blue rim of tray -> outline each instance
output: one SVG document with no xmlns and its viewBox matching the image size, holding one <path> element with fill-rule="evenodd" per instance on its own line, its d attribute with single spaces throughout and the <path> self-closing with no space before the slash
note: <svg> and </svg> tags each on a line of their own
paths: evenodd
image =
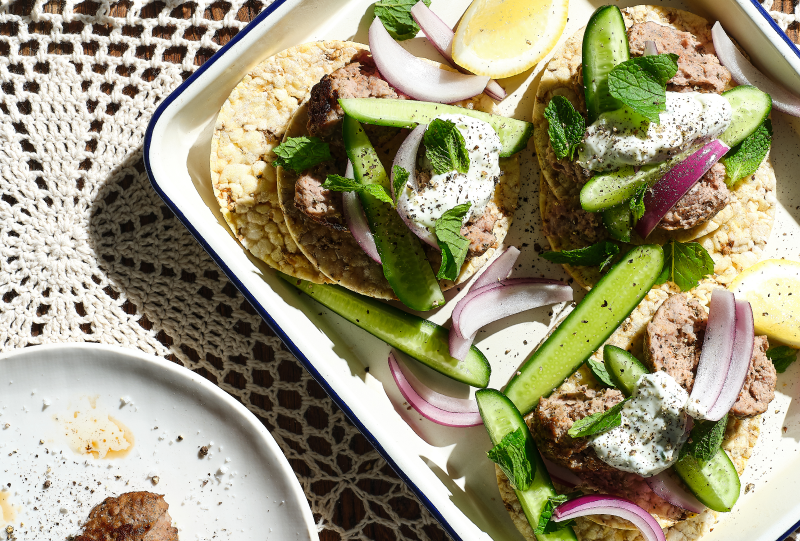
<svg viewBox="0 0 800 541">
<path fill-rule="evenodd" d="M 250 23 L 236 35 L 166 98 L 159 105 L 149 123 L 145 135 L 143 154 L 146 171 L 154 189 L 171 210 L 237 288 L 311 375 L 324 389 L 330 397 L 375 448 L 402 480 L 406 483 L 434 517 L 455 541 L 464 541 L 424 493 L 404 472 L 395 462 L 381 444 L 363 424 L 345 402 L 329 385 L 299 348 L 285 333 L 267 311 L 198 232 L 177 206 L 160 187 L 152 171 L 149 158 L 152 135 L 154 128 L 164 111 L 185 91 L 215 62 L 247 34 L 266 19 L 288 0 L 275 0 Z"/>
<path fill-rule="evenodd" d="M 268 17 L 288 0 L 273 0 L 260 14 L 201 66 L 185 81 L 164 99 L 153 114 L 146 131 L 143 152 L 146 171 L 154 189 L 171 210 L 237 288 L 311 375 L 323 388 L 330 397 L 374 447 L 398 475 L 412 490 L 433 516 L 455 541 L 464 541 L 424 493 L 405 473 L 395 462 L 381 444 L 363 424 L 345 402 L 330 386 L 308 359 L 234 273 L 198 232 L 177 206 L 160 187 L 151 169 L 149 157 L 150 145 L 154 128 L 164 111 L 186 90 L 199 78 L 201 74 L 224 55 L 240 40 Z M 757 0 L 751 0 L 754 6 L 800 59 L 800 50 L 779 27 L 769 14 Z M 800 520 L 776 540 L 783 541 L 800 527 Z"/>
</svg>

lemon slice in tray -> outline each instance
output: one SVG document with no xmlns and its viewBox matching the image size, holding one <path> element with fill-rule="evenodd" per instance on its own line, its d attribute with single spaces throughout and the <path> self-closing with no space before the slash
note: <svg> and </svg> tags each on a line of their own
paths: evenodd
<svg viewBox="0 0 800 541">
<path fill-rule="evenodd" d="M 556 45 L 566 25 L 568 12 L 569 0 L 474 0 L 465 13 L 455 32 L 452 53 L 454 61 L 462 67 L 476 74 L 497 78 L 509 77 L 523 72 L 536 64 Z"/>
<path fill-rule="evenodd" d="M 734 292 L 738 297 L 747 299 L 752 305 L 756 334 L 765 334 L 770 338 L 794 347 L 800 347 L 800 262 L 781 259 L 768 259 L 760 262 L 739 274 L 736 279 L 729 284 L 728 289 Z"/>
</svg>

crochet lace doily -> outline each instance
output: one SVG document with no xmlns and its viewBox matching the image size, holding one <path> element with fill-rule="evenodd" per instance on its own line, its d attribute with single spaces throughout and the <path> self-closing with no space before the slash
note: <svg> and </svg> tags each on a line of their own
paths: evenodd
<svg viewBox="0 0 800 541">
<path fill-rule="evenodd" d="M 796 33 L 798 24 L 800 21 L 800 5 L 797 0 L 762 0 L 761 4 L 769 13 L 781 29 L 785 32 L 792 30 Z"/>
<path fill-rule="evenodd" d="M 38 0 L 12 3 L 0 0 L 0 346 L 4 351 L 48 342 L 89 341 L 126 346 L 163 356 L 201 374 L 237 398 L 267 426 L 287 456 L 305 492 L 324 541 L 358 539 L 445 539 L 446 535 L 408 489 L 285 348 L 151 188 L 141 159 L 145 128 L 158 103 L 266 5 L 255 0 L 176 2 Z"/>
</svg>

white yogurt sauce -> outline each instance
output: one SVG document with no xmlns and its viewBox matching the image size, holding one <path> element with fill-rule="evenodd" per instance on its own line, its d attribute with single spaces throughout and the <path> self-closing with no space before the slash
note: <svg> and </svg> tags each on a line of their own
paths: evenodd
<svg viewBox="0 0 800 541">
<path fill-rule="evenodd" d="M 613 170 L 625 165 L 641 165 L 663 161 L 678 152 L 687 148 L 694 142 L 709 141 L 721 135 L 731 123 L 732 109 L 727 99 L 720 95 L 712 93 L 684 92 L 666 92 L 666 110 L 659 114 L 660 123 L 649 122 L 627 107 L 614 111 L 604 113 L 588 128 L 578 154 L 578 163 L 585 168 L 594 171 Z"/>
<path fill-rule="evenodd" d="M 464 219 L 465 224 L 473 217 L 478 218 L 482 216 L 500 178 L 499 153 L 502 147 L 499 137 L 490 124 L 474 118 L 458 114 L 444 114 L 435 118 L 454 122 L 464 138 L 469 157 L 470 165 L 466 174 L 453 171 L 433 175 L 427 184 L 415 192 L 408 183 L 405 188 L 406 196 L 399 198 L 397 210 L 405 217 L 425 227 L 432 232 L 436 221 L 447 211 L 468 201 L 473 204 Z M 430 163 L 425 159 L 426 168 L 431 169 Z"/>
<path fill-rule="evenodd" d="M 633 395 L 622 408 L 622 425 L 593 439 L 591 444 L 600 459 L 617 469 L 638 474 L 647 477 L 658 474 L 669 467 L 678 460 L 680 447 L 684 444 L 687 438 L 686 430 L 687 415 L 682 411 L 689 398 L 687 393 L 671 376 L 663 371 L 642 376 Z"/>
</svg>

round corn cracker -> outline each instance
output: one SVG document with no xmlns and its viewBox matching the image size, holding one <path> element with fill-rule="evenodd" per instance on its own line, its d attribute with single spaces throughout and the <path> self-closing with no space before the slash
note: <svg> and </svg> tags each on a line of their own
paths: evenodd
<svg viewBox="0 0 800 541">
<path fill-rule="evenodd" d="M 776 211 L 776 180 L 770 161 L 766 158 L 754 175 L 741 180 L 732 188 L 729 204 L 710 220 L 691 229 L 673 231 L 655 230 L 645 242 L 663 244 L 671 240 L 682 242 L 695 241 L 703 245 L 715 261 L 715 272 L 724 283 L 730 281 L 742 270 L 759 260 L 770 234 Z M 558 203 L 579 207 L 580 184 L 562 170 L 572 166 L 566 159 L 558 161 L 558 169 L 552 166 L 555 157 L 549 141 L 548 122 L 544 115 L 545 107 L 553 96 L 563 95 L 579 110 L 585 111 L 582 82 L 581 53 L 584 28 L 570 37 L 545 68 L 537 92 L 533 115 L 535 145 L 542 173 L 542 188 L 540 192 L 540 207 L 543 220 L 547 219 L 549 208 Z M 651 21 L 706 38 L 710 35 L 711 27 L 705 19 L 685 11 L 664 7 L 642 5 L 622 10 L 627 27 L 635 23 Z M 599 280 L 600 274 L 596 268 L 565 266 L 566 270 L 584 287 L 589 288 Z M 547 235 L 553 250 L 559 250 L 578 248 L 568 239 Z"/>
</svg>

